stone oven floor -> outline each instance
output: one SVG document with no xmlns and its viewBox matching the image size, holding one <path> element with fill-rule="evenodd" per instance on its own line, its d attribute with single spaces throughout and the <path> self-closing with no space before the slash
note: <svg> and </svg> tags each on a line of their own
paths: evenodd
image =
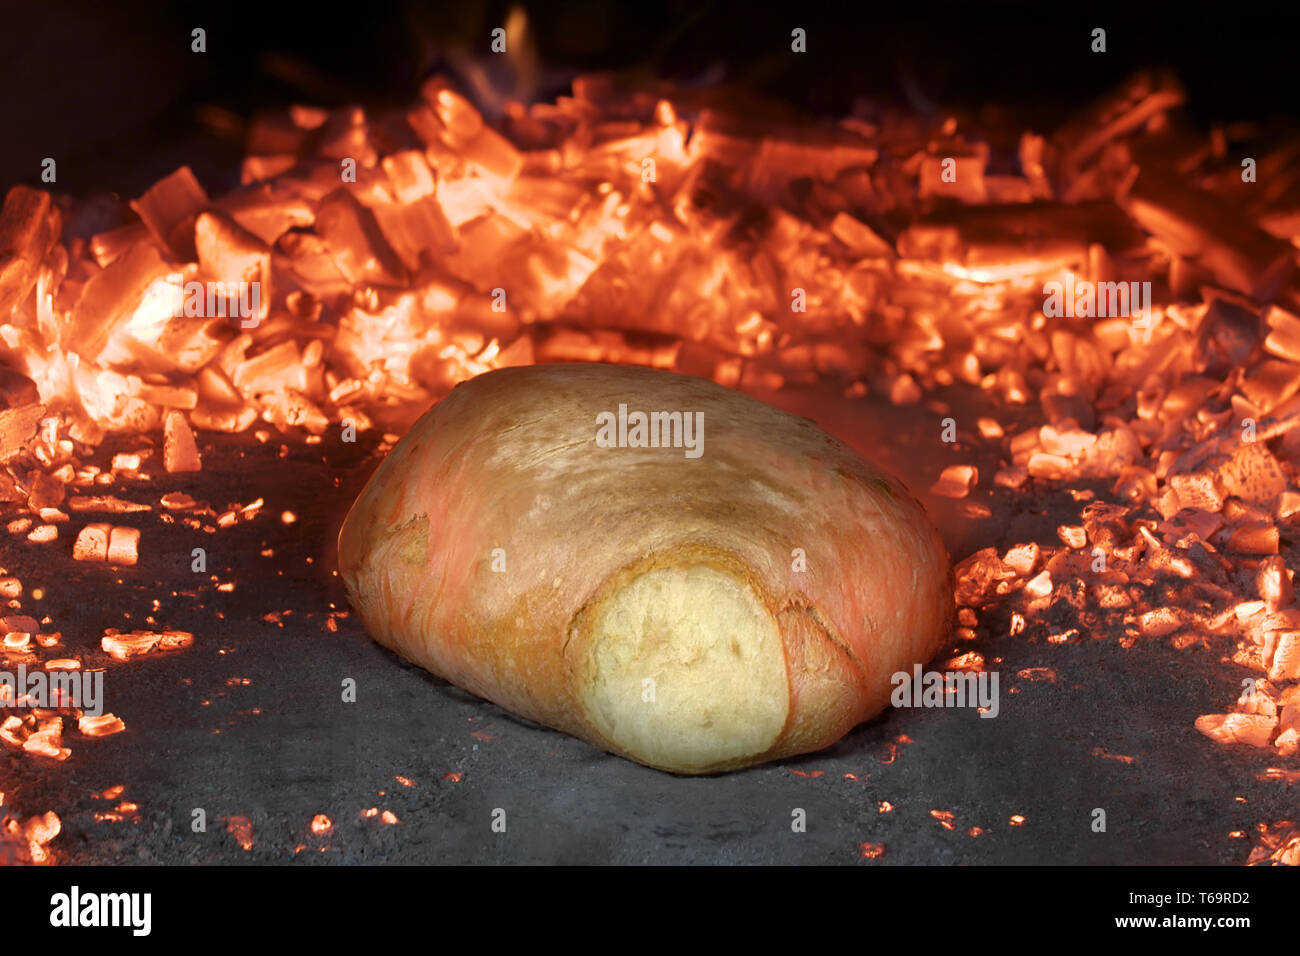
<svg viewBox="0 0 1300 956">
<path fill-rule="evenodd" d="M 98 739 L 66 734 L 71 757 L 58 763 L 7 750 L 0 753 L 6 809 L 24 817 L 54 809 L 63 829 L 50 846 L 59 862 L 92 864 L 399 863 L 850 863 L 864 861 L 863 844 L 884 844 L 882 863 L 919 864 L 1242 864 L 1258 824 L 1295 816 L 1294 785 L 1257 777 L 1268 766 L 1296 767 L 1300 762 L 1211 741 L 1192 727 L 1196 717 L 1233 700 L 1247 671 L 1220 660 L 1232 651 L 1180 650 L 1155 639 L 1123 650 L 1111 634 L 1057 646 L 1010 636 L 994 617 L 963 650 L 977 649 L 1001 674 L 1001 714 L 988 720 L 967 709 L 893 710 L 856 729 L 826 752 L 714 778 L 683 778 L 649 770 L 510 715 L 404 662 L 369 640 L 353 616 L 330 618 L 347 603 L 332 567 L 333 540 L 348 505 L 375 463 L 373 435 L 344 445 L 335 429 L 318 444 L 282 437 L 200 435 L 205 469 L 188 477 L 167 475 L 150 460 L 153 481 L 124 481 L 102 492 L 155 505 L 151 513 L 102 517 L 76 513 L 51 545 L 8 539 L 3 564 L 24 583 L 23 613 L 48 614 L 65 639 L 58 656 L 80 656 L 87 667 L 106 666 L 106 708 L 125 720 L 126 731 Z M 923 493 L 958 453 L 936 445 L 939 415 L 921 405 L 905 409 L 791 392 L 776 398 L 795 411 L 817 410 L 825 426 L 897 472 L 932 506 L 956 561 L 981 547 L 1055 540 L 1055 527 L 1078 514 L 1044 491 L 982 490 L 994 517 L 966 522 Z M 72 561 L 71 540 L 89 519 L 134 524 L 142 529 L 140 565 L 121 569 Z M 210 534 L 159 521 L 158 496 L 180 490 L 215 507 L 266 499 L 258 516 Z M 151 613 L 157 625 L 194 633 L 190 649 L 122 663 L 98 650 L 103 629 L 145 627 Z M 252 847 L 242 848 L 226 817 L 251 821 Z M 190 571 L 191 548 L 207 548 L 208 576 Z M 137 807 L 122 820 L 96 819 L 124 799 Z M 968 447 L 962 459 L 994 469 L 996 458 Z M 1054 681 L 1018 678 L 1027 668 L 1051 668 Z M 791 832 L 794 808 L 807 811 L 807 831 Z M 1106 833 L 1092 832 L 1094 808 L 1106 810 Z M 334 822 L 325 835 L 310 832 L 317 813 Z M 356 680 L 356 703 L 342 702 L 342 683 Z M 196 808 L 206 813 L 207 832 L 190 830 Z M 505 810 L 506 832 L 492 831 L 495 809 Z M 126 787 L 116 800 L 96 796 L 117 785 Z M 138 449 L 139 439 L 101 452 Z M 171 594 L 203 585 L 197 597 Z"/>
</svg>

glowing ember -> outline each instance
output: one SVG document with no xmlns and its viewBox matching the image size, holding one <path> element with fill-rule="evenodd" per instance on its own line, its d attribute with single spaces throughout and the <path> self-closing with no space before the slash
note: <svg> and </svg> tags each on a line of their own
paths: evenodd
<svg viewBox="0 0 1300 956">
<path fill-rule="evenodd" d="M 1030 681 L 1037 682 L 1042 681 L 1055 682 L 1056 675 L 1053 669 L 1044 667 L 1035 667 L 1033 668 L 1026 668 L 1017 672 L 1017 676 Z"/>
<path fill-rule="evenodd" d="M 102 638 L 101 646 L 110 656 L 123 661 L 156 652 L 173 651 L 187 647 L 193 642 L 193 635 L 187 632 L 175 631 L 152 632 L 139 630 L 124 634 L 110 628 Z"/>
<path fill-rule="evenodd" d="M 955 825 L 953 821 L 954 816 L 950 811 L 931 810 L 930 815 L 936 819 L 945 830 L 955 830 Z"/>
<path fill-rule="evenodd" d="M 1134 757 L 1118 754 L 1113 754 L 1109 752 L 1103 747 L 1098 746 L 1093 748 L 1091 752 L 1093 756 L 1095 756 L 1116 761 L 1127 764 L 1132 764 L 1136 761 Z"/>
<path fill-rule="evenodd" d="M 124 721 L 109 712 L 97 717 L 87 716 L 81 717 L 78 722 L 78 730 L 87 736 L 105 736 L 121 732 L 125 729 Z"/>
<path fill-rule="evenodd" d="M 227 816 L 222 818 L 226 825 L 226 832 L 234 837 L 239 846 L 246 851 L 251 851 L 254 845 L 254 830 L 252 822 L 245 816 Z"/>
</svg>

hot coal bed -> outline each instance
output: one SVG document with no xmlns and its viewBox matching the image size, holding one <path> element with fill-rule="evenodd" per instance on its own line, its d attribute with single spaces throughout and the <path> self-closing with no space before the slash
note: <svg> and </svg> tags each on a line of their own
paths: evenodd
<svg viewBox="0 0 1300 956">
<path fill-rule="evenodd" d="M 0 501 L 4 501 L 2 723 L 0 861 L 76 863 L 491 862 L 1299 863 L 1300 613 L 1294 594 L 1300 459 L 1300 138 L 1255 124 L 1191 129 L 1177 78 L 1149 70 L 1049 130 L 988 128 L 969 115 L 865 107 L 832 123 L 765 114 L 749 96 L 585 76 L 554 102 L 492 102 L 437 75 L 401 110 L 293 108 L 252 118 L 239 188 L 213 195 L 185 165 L 127 202 L 17 185 L 0 212 Z M 558 360 L 642 364 L 707 377 L 808 417 L 903 478 L 932 512 L 957 567 L 957 625 L 943 652 L 896 705 L 822 752 L 723 776 L 688 778 L 653 771 L 515 717 L 404 662 L 372 642 L 355 619 L 336 573 L 336 535 L 349 503 L 413 418 L 458 383 L 492 368 Z M 997 690 L 957 706 L 959 686 Z"/>
</svg>

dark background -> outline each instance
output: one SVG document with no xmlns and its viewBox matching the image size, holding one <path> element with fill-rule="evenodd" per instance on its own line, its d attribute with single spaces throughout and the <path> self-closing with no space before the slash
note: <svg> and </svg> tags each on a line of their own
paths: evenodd
<svg viewBox="0 0 1300 956">
<path fill-rule="evenodd" d="M 992 103 L 1027 111 L 1044 130 L 1142 66 L 1173 68 L 1189 90 L 1189 115 L 1200 124 L 1295 113 L 1300 97 L 1291 4 L 1095 3 L 754 4 L 682 0 L 661 3 L 561 0 L 523 3 L 546 72 L 543 100 L 565 91 L 575 72 L 614 69 L 697 82 L 730 81 L 813 114 L 846 115 L 857 98 L 973 109 Z M 120 4 L 53 0 L 37 3 L 0 2 L 0 105 L 5 143 L 0 153 L 0 186 L 36 181 L 43 156 L 59 160 L 58 189 L 75 193 L 108 188 L 132 196 L 185 161 L 213 192 L 232 185 L 242 150 L 238 135 L 214 136 L 212 106 L 244 118 L 258 108 L 301 102 L 330 106 L 354 101 L 369 106 L 409 102 L 421 78 L 436 70 L 456 73 L 454 51 L 487 59 L 490 29 L 504 23 L 512 3 L 439 3 L 398 0 L 353 4 L 139 0 Z M 790 30 L 797 25 L 808 31 L 808 54 L 790 53 Z M 1107 29 L 1108 53 L 1090 53 L 1090 31 L 1098 25 Z M 190 29 L 207 29 L 207 53 L 190 53 Z"/>
</svg>

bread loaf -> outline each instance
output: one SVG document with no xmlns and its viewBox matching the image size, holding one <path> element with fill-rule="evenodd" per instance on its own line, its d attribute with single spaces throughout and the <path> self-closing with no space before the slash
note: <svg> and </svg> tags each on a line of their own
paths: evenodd
<svg viewBox="0 0 1300 956">
<path fill-rule="evenodd" d="M 378 642 L 462 688 L 521 715 L 651 767 L 691 774 L 718 772 L 824 748 L 888 704 L 892 674 L 931 659 L 948 633 L 954 608 L 951 572 L 942 540 L 905 487 L 811 423 L 707 380 L 636 367 L 570 364 L 501 369 L 460 384 L 420 420 L 383 461 L 347 516 L 339 541 L 340 571 L 361 621 Z"/>
</svg>

